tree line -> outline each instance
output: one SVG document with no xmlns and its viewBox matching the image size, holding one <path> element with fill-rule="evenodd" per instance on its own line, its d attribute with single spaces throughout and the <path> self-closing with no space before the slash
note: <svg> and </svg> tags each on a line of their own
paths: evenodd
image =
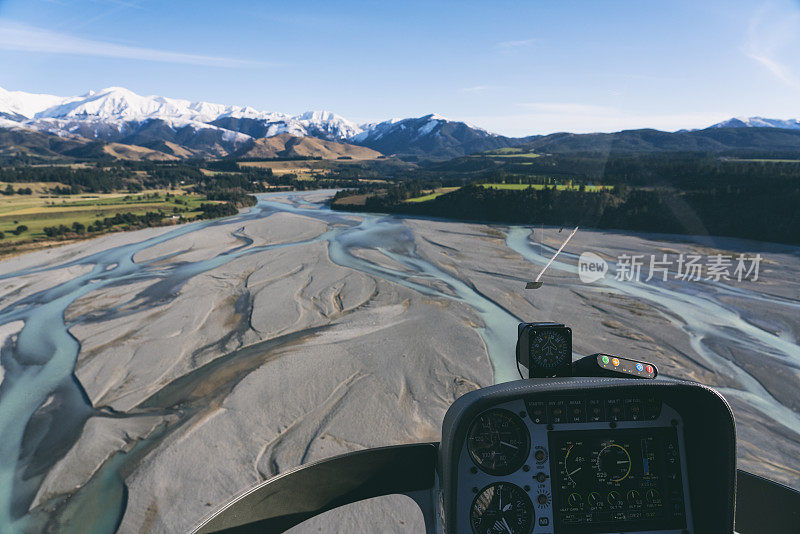
<svg viewBox="0 0 800 534">
<path fill-rule="evenodd" d="M 602 192 L 568 190 L 560 191 L 555 188 L 511 190 L 469 185 L 426 202 L 410 203 L 403 201 L 420 193 L 414 182 L 405 182 L 379 188 L 374 186 L 364 206 L 332 205 L 337 209 L 400 213 L 517 224 L 577 225 L 639 231 L 726 236 L 793 244 L 800 243 L 800 162 L 731 161 L 699 154 L 679 155 L 646 154 L 602 157 L 595 155 L 576 155 L 535 158 L 533 164 L 518 172 L 518 165 L 498 166 L 484 162 L 469 162 L 470 166 L 479 168 L 478 172 L 446 171 L 450 164 L 435 164 L 424 171 L 429 176 L 432 168 L 438 168 L 445 178 L 439 183 L 445 183 L 460 174 L 465 181 L 515 182 L 523 178 L 533 183 L 558 183 L 558 175 L 575 183 L 594 183 L 613 184 L 613 188 Z M 449 163 L 460 169 L 463 159 Z M 341 192 L 339 197 L 355 193 Z M 546 169 L 548 174 L 535 174 Z"/>
</svg>

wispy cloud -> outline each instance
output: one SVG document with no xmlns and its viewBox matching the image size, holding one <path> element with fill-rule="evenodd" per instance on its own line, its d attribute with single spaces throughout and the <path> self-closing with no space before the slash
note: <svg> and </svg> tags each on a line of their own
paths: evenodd
<svg viewBox="0 0 800 534">
<path fill-rule="evenodd" d="M 519 103 L 520 106 L 530 111 L 557 114 L 566 114 L 570 115 L 579 114 L 604 115 L 612 115 L 620 112 L 615 108 L 590 104 L 561 102 L 535 102 L 531 103 Z"/>
<path fill-rule="evenodd" d="M 512 50 L 516 50 L 530 47 L 535 43 L 535 39 L 531 39 L 503 41 L 496 44 L 496 47 L 499 49 L 508 51 Z"/>
<path fill-rule="evenodd" d="M 800 80 L 790 67 L 778 61 L 767 56 L 761 55 L 755 53 L 751 53 L 747 55 L 758 62 L 777 78 L 784 83 L 795 88 L 800 88 Z"/>
<path fill-rule="evenodd" d="M 464 93 L 473 94 L 482 94 L 493 87 L 489 85 L 477 85 L 477 86 L 461 88 L 460 92 Z"/>
<path fill-rule="evenodd" d="M 800 29 L 800 10 L 795 3 L 775 4 L 770 3 L 762 6 L 751 19 L 749 24 L 746 41 L 743 47 L 743 51 L 746 56 L 756 61 L 781 82 L 793 88 L 800 88 L 800 78 L 796 70 L 798 54 Z"/>
<path fill-rule="evenodd" d="M 82 38 L 22 24 L 14 21 L 0 19 L 0 49 L 5 50 L 40 53 L 103 57 L 206 66 L 238 68 L 271 65 L 267 63 L 236 58 L 200 55 L 125 45 L 102 41 Z"/>
</svg>

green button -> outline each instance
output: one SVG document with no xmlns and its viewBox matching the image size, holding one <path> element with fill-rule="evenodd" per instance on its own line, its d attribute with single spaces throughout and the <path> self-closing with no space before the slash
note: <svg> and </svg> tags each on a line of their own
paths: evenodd
<svg viewBox="0 0 800 534">
<path fill-rule="evenodd" d="M 602 360 L 603 364 L 607 364 L 609 363 L 609 359 L 608 356 L 604 356 L 606 355 L 602 356 Z"/>
</svg>

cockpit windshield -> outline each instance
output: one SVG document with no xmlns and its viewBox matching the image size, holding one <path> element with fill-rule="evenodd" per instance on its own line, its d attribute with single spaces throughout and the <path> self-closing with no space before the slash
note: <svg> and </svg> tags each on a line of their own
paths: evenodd
<svg viewBox="0 0 800 534">
<path fill-rule="evenodd" d="M 133 0 L 0 1 L 0 479 L 0 532 L 178 532 L 191 530 L 203 517 L 247 488 L 310 462 L 368 448 L 440 441 L 445 411 L 466 392 L 518 379 L 519 323 L 549 322 L 570 327 L 570 339 L 555 331 L 534 339 L 541 368 L 596 354 L 610 370 L 622 359 L 640 376 L 686 379 L 716 388 L 732 406 L 736 422 L 738 467 L 800 490 L 800 108 L 800 6 L 795 2 L 629 4 L 404 3 L 162 3 Z M 421 530 L 411 502 L 389 497 L 299 525 L 293 532 L 404 532 Z M 608 442 L 600 432 L 552 439 L 551 450 Z M 630 431 L 630 441 L 643 458 L 657 445 Z M 633 477 L 625 491 L 647 492 Z"/>
</svg>

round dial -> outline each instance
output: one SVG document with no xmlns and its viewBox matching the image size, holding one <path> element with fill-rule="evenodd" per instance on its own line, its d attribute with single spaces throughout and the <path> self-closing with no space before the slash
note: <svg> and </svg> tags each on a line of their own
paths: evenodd
<svg viewBox="0 0 800 534">
<path fill-rule="evenodd" d="M 643 503 L 641 493 L 636 489 L 632 489 L 627 492 L 626 498 L 629 506 L 633 508 L 641 507 Z"/>
<path fill-rule="evenodd" d="M 499 533 L 510 534 L 529 534 L 532 528 L 535 517 L 535 512 L 530 498 L 523 489 L 511 483 L 500 482 L 489 485 L 479 492 L 472 504 L 470 512 L 470 523 L 474 534 L 482 534 Z"/>
<path fill-rule="evenodd" d="M 499 409 L 493 409 L 485 412 L 475 419 L 470 429 L 467 440 L 467 448 L 471 457 L 478 467 L 487 473 L 493 475 L 508 475 L 519 469 L 524 463 L 530 451 L 530 437 L 527 427 L 519 417 L 510 411 Z"/>
<path fill-rule="evenodd" d="M 574 487 L 581 488 L 585 487 L 592 477 L 591 468 L 588 455 L 585 447 L 582 443 L 566 442 L 566 451 L 564 457 L 564 471 L 566 480 L 571 483 Z"/>
<path fill-rule="evenodd" d="M 654 489 L 648 489 L 645 494 L 646 501 L 650 504 L 661 505 L 662 499 L 661 501 L 661 496 L 658 490 Z"/>
<path fill-rule="evenodd" d="M 567 334 L 562 329 L 554 328 L 548 328 L 543 330 L 538 331 L 534 334 L 530 344 L 530 360 L 532 369 L 538 368 L 544 370 L 553 371 L 560 365 L 571 360 L 571 348 Z"/>
<path fill-rule="evenodd" d="M 597 474 L 599 480 L 609 482 L 619 482 L 625 479 L 630 474 L 631 468 L 631 460 L 630 455 L 624 447 L 614 443 L 609 443 L 598 453 L 597 460 Z"/>
<path fill-rule="evenodd" d="M 620 492 L 615 490 L 613 490 L 608 493 L 607 499 L 608 503 L 613 507 L 622 507 L 624 503 L 622 496 Z"/>
<path fill-rule="evenodd" d="M 567 502 L 570 507 L 581 507 L 583 500 L 582 496 L 578 493 L 571 493 L 568 497 Z"/>
</svg>

